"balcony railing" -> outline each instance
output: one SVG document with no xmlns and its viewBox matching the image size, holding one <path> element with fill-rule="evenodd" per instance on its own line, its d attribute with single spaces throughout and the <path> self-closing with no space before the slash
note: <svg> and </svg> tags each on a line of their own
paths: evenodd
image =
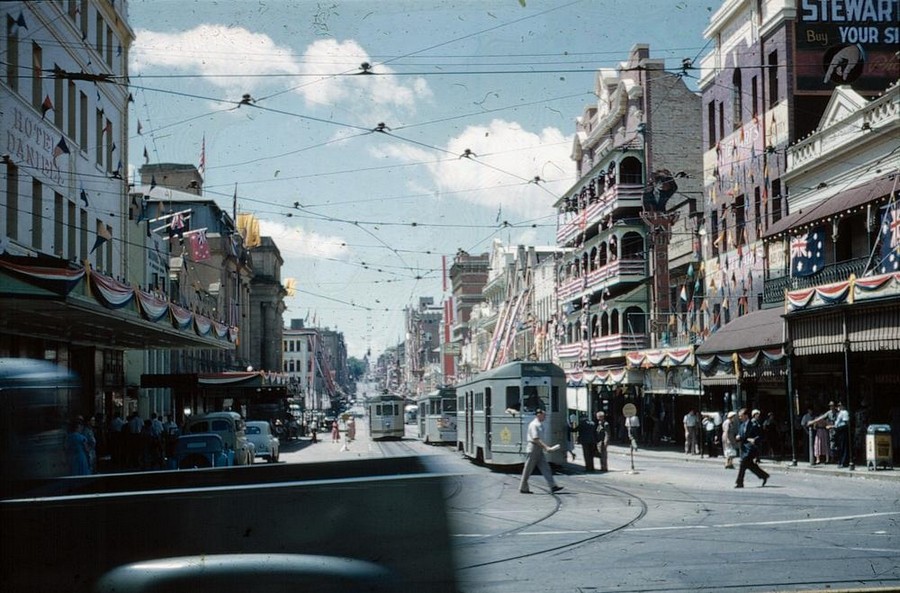
<svg viewBox="0 0 900 593">
<path fill-rule="evenodd" d="M 563 301 L 571 299 L 585 291 L 593 291 L 624 281 L 641 281 L 647 277 L 647 267 L 644 259 L 634 259 L 618 259 L 589 273 L 586 280 L 582 277 L 574 278 L 562 284 L 558 290 L 558 298 Z"/>
<path fill-rule="evenodd" d="M 625 334 L 617 334 L 592 338 L 589 345 L 587 340 L 558 345 L 559 358 L 570 360 L 587 360 L 589 356 L 593 360 L 615 355 L 623 355 L 626 351 L 639 350 L 648 347 L 649 341 L 646 335 L 629 333 Z"/>
<path fill-rule="evenodd" d="M 641 207 L 643 192 L 643 185 L 639 184 L 618 183 L 603 192 L 596 201 L 588 205 L 587 208 L 571 215 L 573 217 L 560 227 L 557 232 L 557 245 L 565 245 L 585 229 L 595 224 L 620 207 Z"/>
<path fill-rule="evenodd" d="M 813 287 L 836 282 L 847 280 L 851 274 L 862 275 L 869 258 L 864 257 L 825 266 L 821 271 L 812 276 L 798 277 L 786 276 L 764 280 L 764 303 L 768 305 L 783 304 L 785 297 L 785 290 L 794 290 Z"/>
</svg>

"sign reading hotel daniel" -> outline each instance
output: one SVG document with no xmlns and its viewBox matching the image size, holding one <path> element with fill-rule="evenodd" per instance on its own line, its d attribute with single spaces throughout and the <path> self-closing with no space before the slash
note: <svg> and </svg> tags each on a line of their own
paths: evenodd
<svg viewBox="0 0 900 593">
<path fill-rule="evenodd" d="M 800 0 L 796 20 L 796 43 L 795 62 L 796 90 L 801 93 L 829 93 L 838 85 L 849 85 L 863 95 L 883 92 L 900 74 L 900 68 L 895 53 L 900 42 L 900 0 Z"/>
</svg>

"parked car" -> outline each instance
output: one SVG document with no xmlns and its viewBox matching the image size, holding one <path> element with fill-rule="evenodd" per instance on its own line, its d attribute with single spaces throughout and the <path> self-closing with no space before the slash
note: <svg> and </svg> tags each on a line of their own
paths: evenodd
<svg viewBox="0 0 900 593">
<path fill-rule="evenodd" d="M 247 438 L 245 432 L 245 422 L 238 412 L 228 411 L 208 413 L 186 420 L 184 434 L 212 433 L 217 434 L 222 438 L 225 448 L 234 452 L 234 465 L 252 465 L 255 455 L 255 447 Z"/>
<path fill-rule="evenodd" d="M 174 458 L 170 460 L 170 469 L 185 469 L 229 466 L 234 464 L 234 451 L 225 449 L 224 442 L 218 434 L 210 433 L 198 433 L 178 437 L 175 446 L 175 453 Z"/>
<path fill-rule="evenodd" d="M 249 441 L 254 444 L 256 456 L 265 458 L 268 462 L 273 463 L 277 462 L 279 458 L 280 448 L 280 441 L 275 436 L 272 431 L 272 427 L 268 421 L 248 421 L 245 428 L 245 432 Z"/>
</svg>

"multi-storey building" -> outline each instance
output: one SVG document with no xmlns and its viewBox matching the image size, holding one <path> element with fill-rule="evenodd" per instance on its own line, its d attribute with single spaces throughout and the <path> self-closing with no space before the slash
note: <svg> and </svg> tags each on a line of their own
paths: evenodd
<svg viewBox="0 0 900 593">
<path fill-rule="evenodd" d="M 578 120 L 572 158 L 576 162 L 577 181 L 558 202 L 557 244 L 564 252 L 557 274 L 560 311 L 557 333 L 559 359 L 569 378 L 572 399 L 585 403 L 582 413 L 604 408 L 616 415 L 627 398 L 639 398 L 644 376 L 641 367 L 628 367 L 626 353 L 675 345 L 679 326 L 673 296 L 679 284 L 684 287 L 690 256 L 682 253 L 697 219 L 692 218 L 699 181 L 697 135 L 698 97 L 685 86 L 682 73 L 666 72 L 663 60 L 651 59 L 648 45 L 635 45 L 626 61 L 615 69 L 600 69 L 596 79 L 597 104 L 588 106 Z M 682 272 L 670 274 L 670 259 Z M 652 403 L 638 413 L 648 415 Z M 670 258 L 669 249 L 674 244 L 674 258 Z"/>
<path fill-rule="evenodd" d="M 441 338 L 440 329 L 443 318 L 442 306 L 435 306 L 433 297 L 420 297 L 417 308 L 409 306 L 404 309 L 407 363 L 404 369 L 406 387 L 404 392 L 413 398 L 431 391 L 444 382 L 440 367 L 440 348 Z"/>
<path fill-rule="evenodd" d="M 889 41 L 900 16 L 900 3 L 893 1 L 844 4 L 779 0 L 727 0 L 712 17 L 705 35 L 714 46 L 700 63 L 703 110 L 705 239 L 704 246 L 705 307 L 711 333 L 697 350 L 704 389 L 713 410 L 747 405 L 769 410 L 786 419 L 800 406 L 790 385 L 791 346 L 783 325 L 784 290 L 832 277 L 831 266 L 846 266 L 849 259 L 859 256 L 876 231 L 848 215 L 815 220 L 807 218 L 814 203 L 840 204 L 842 194 L 859 184 L 884 197 L 886 189 L 868 187 L 877 169 L 885 170 L 880 146 L 874 143 L 858 148 L 838 140 L 836 130 L 867 139 L 866 135 L 836 123 L 847 108 L 861 101 L 848 94 L 831 95 L 839 84 L 852 87 L 859 97 L 874 97 L 884 92 L 900 73 L 895 53 L 897 40 Z M 828 223 L 807 245 L 796 244 L 797 253 L 808 250 L 816 256 L 807 268 L 792 269 L 786 242 L 765 248 L 764 238 L 786 237 L 801 215 L 806 223 Z M 805 138 L 814 136 L 843 146 L 842 152 L 820 151 Z M 826 325 L 808 326 L 819 337 Z M 815 164 L 820 157 L 832 162 Z M 865 164 L 854 169 L 850 161 Z M 801 168 L 791 163 L 806 160 Z M 787 393 L 795 398 L 789 407 Z"/>
<path fill-rule="evenodd" d="M 471 335 L 470 322 L 472 311 L 483 299 L 482 292 L 488 278 L 489 255 L 485 253 L 477 255 L 471 255 L 461 249 L 455 255 L 449 271 L 449 277 L 452 295 L 447 309 L 449 314 L 445 316 L 445 323 L 449 323 L 450 332 L 444 332 L 445 339 L 442 345 L 446 358 L 451 359 L 445 371 L 447 383 L 454 383 L 462 376 L 468 376 L 471 370 L 462 367 L 462 353 L 463 345 L 469 342 Z"/>
<path fill-rule="evenodd" d="M 260 240 L 260 245 L 250 251 L 253 269 L 249 295 L 250 315 L 249 332 L 244 336 L 248 340 L 250 363 L 256 369 L 268 371 L 279 371 L 282 367 L 282 338 L 285 289 L 281 279 L 281 268 L 283 261 L 279 249 L 271 238 L 263 236 Z"/>
<path fill-rule="evenodd" d="M 129 94 L 126 86 L 111 81 L 127 79 L 128 50 L 135 36 L 127 21 L 127 3 L 84 0 L 77 2 L 14 2 L 4 4 L 7 24 L 0 30 L 5 66 L 0 85 L 0 124 L 5 132 L 2 164 L 4 177 L 0 205 L 0 356 L 46 358 L 75 370 L 82 380 L 82 401 L 73 402 L 75 412 L 85 414 L 139 411 L 146 415 L 151 411 L 147 402 L 138 398 L 139 389 L 127 381 L 125 352 L 176 348 L 233 349 L 231 341 L 197 333 L 194 327 L 174 328 L 168 318 L 168 302 L 150 293 L 146 265 L 131 266 L 128 254 L 130 241 L 127 162 Z"/>
</svg>

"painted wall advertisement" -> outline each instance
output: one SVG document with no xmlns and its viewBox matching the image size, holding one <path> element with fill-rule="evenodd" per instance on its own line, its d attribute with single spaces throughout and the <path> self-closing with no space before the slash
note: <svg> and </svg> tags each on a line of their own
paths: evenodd
<svg viewBox="0 0 900 593">
<path fill-rule="evenodd" d="M 796 26 L 795 71 L 797 90 L 802 93 L 830 92 L 838 85 L 849 85 L 862 95 L 882 92 L 900 76 L 900 62 L 896 54 L 900 39 L 900 0 L 800 0 Z"/>
</svg>

